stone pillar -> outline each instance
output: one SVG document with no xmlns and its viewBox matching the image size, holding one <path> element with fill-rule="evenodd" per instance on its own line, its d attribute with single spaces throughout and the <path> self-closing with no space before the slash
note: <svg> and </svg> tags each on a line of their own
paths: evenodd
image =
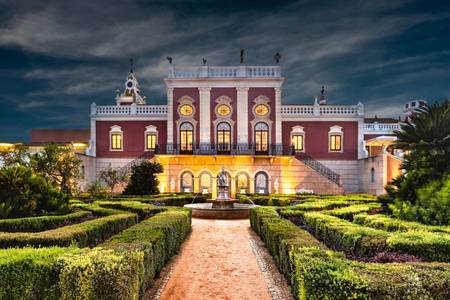
<svg viewBox="0 0 450 300">
<path fill-rule="evenodd" d="M 210 135 L 211 128 L 210 124 L 210 101 L 211 103 L 210 94 L 211 88 L 198 88 L 199 94 L 200 99 L 199 104 L 200 134 L 200 142 L 199 140 L 200 147 L 200 151 L 206 150 L 206 151 L 210 149 L 211 144 Z"/>
<path fill-rule="evenodd" d="M 218 194 L 217 187 L 217 177 L 213 176 L 212 179 L 212 186 L 211 199 L 216 199 L 217 197 L 217 192 Z"/>
<path fill-rule="evenodd" d="M 237 136 L 238 140 L 237 141 L 238 145 L 242 145 L 241 147 L 249 144 L 248 135 L 248 92 L 249 88 L 244 87 L 236 88 L 237 92 Z"/>
<path fill-rule="evenodd" d="M 282 142 L 281 111 L 281 88 L 275 88 L 275 138 L 276 150 L 276 154 L 282 154 Z"/>
<path fill-rule="evenodd" d="M 167 88 L 167 146 L 167 150 L 171 150 L 174 142 L 173 135 L 173 125 L 174 121 L 173 114 L 173 88 Z"/>
</svg>

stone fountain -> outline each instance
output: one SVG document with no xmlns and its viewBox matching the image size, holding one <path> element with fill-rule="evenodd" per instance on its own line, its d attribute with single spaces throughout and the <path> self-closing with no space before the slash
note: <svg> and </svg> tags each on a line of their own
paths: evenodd
<svg viewBox="0 0 450 300">
<path fill-rule="evenodd" d="M 185 207 L 192 208 L 192 217 L 214 219 L 239 219 L 248 218 L 249 216 L 250 209 L 255 206 L 252 204 L 238 204 L 239 201 L 230 198 L 230 183 L 224 168 L 223 168 L 217 177 L 218 185 L 218 194 L 216 199 L 208 200 L 208 203 L 198 203 L 185 205 Z"/>
</svg>

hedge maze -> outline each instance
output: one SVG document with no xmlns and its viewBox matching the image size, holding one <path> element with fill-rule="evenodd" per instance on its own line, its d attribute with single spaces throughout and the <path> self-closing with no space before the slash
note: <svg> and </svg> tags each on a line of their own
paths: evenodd
<svg viewBox="0 0 450 300">
<path fill-rule="evenodd" d="M 0 291 L 0 299 L 141 299 L 155 278 L 171 257 L 179 251 L 182 243 L 191 231 L 191 211 L 183 208 L 152 205 L 150 199 L 128 198 L 95 201 L 84 199 L 75 199 L 71 201 L 72 212 L 65 215 L 52 215 L 36 217 L 0 220 L 0 249 Z M 184 194 L 182 201 L 187 201 Z"/>
<path fill-rule="evenodd" d="M 373 198 L 360 196 L 321 197 L 313 196 L 295 200 L 296 206 L 291 198 L 289 206 L 270 206 L 254 208 L 251 213 L 251 226 L 263 240 L 271 253 L 279 269 L 289 281 L 296 299 L 450 299 L 450 232 L 448 226 L 429 226 L 414 222 L 409 222 L 389 217 L 382 213 L 381 205 Z"/>
</svg>

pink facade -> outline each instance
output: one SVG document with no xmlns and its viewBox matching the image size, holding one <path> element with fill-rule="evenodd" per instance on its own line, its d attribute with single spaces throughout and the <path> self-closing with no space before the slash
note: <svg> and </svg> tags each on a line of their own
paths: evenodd
<svg viewBox="0 0 450 300">
<path fill-rule="evenodd" d="M 231 99 L 231 105 L 232 111 L 231 120 L 234 121 L 233 140 L 235 144 L 237 140 L 237 121 L 238 123 L 237 116 L 237 104 L 236 106 L 237 98 L 237 93 L 235 88 L 211 88 L 211 104 L 210 108 L 211 122 L 211 128 L 214 128 L 214 120 L 216 120 L 216 112 L 215 110 L 217 105 L 216 101 L 220 96 L 225 96 Z M 215 135 L 214 130 L 211 130 L 210 139 L 216 143 L 216 139 Z"/>
<path fill-rule="evenodd" d="M 299 125 L 304 127 L 305 137 L 305 153 L 316 159 L 350 160 L 354 159 L 358 159 L 358 122 L 344 122 L 340 121 L 336 122 L 324 121 L 300 121 L 296 122 L 282 122 L 283 142 L 290 141 L 291 137 L 292 128 Z M 336 125 L 342 127 L 343 135 L 343 152 L 330 152 L 329 149 L 329 138 L 328 138 L 330 127 Z"/>
<path fill-rule="evenodd" d="M 276 119 L 275 110 L 275 92 L 274 88 L 250 88 L 248 94 L 248 119 L 250 123 L 254 119 L 253 106 L 255 105 L 254 101 L 257 97 L 261 96 L 265 96 L 270 100 L 268 104 L 270 108 L 270 121 L 272 121 L 271 132 L 270 134 L 271 138 L 271 144 L 275 144 L 275 123 Z M 249 125 L 248 133 L 249 141 L 248 141 L 251 145 L 254 141 L 253 128 Z"/>
<path fill-rule="evenodd" d="M 167 121 L 96 121 L 96 143 L 97 157 L 112 158 L 133 158 L 141 156 L 147 151 L 145 148 L 145 131 L 147 126 L 152 125 L 156 127 L 158 132 L 158 139 L 157 144 L 164 144 L 166 140 L 166 131 Z M 112 126 L 120 126 L 123 133 L 123 150 L 117 151 L 118 150 L 110 151 L 110 131 Z"/>
<path fill-rule="evenodd" d="M 180 106 L 179 102 L 185 95 L 193 99 L 193 104 L 195 111 L 193 118 L 198 122 L 200 114 L 199 103 L 199 92 L 198 88 L 175 88 L 173 92 L 173 108 L 174 124 L 173 129 L 174 143 L 177 144 L 178 129 L 176 125 L 176 121 L 180 118 L 178 111 L 179 106 Z M 195 128 L 195 140 L 197 144 L 200 137 L 200 130 L 198 124 Z"/>
</svg>

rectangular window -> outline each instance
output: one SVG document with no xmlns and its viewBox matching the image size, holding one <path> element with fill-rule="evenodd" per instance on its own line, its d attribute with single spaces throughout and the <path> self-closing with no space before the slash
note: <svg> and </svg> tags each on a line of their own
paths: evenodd
<svg viewBox="0 0 450 300">
<path fill-rule="evenodd" d="M 156 134 L 147 134 L 146 137 L 146 149 L 148 150 L 152 150 L 156 148 Z"/>
<path fill-rule="evenodd" d="M 299 135 L 297 134 L 292 136 L 292 146 L 293 146 L 295 151 L 303 151 L 304 149 L 303 135 Z"/>
<path fill-rule="evenodd" d="M 111 136 L 111 149 L 116 150 L 121 150 L 122 148 L 122 134 L 120 133 L 112 133 Z"/>
<path fill-rule="evenodd" d="M 340 135 L 339 135 L 334 134 L 330 135 L 330 143 L 329 145 L 330 151 L 342 151 L 342 136 Z"/>
</svg>

